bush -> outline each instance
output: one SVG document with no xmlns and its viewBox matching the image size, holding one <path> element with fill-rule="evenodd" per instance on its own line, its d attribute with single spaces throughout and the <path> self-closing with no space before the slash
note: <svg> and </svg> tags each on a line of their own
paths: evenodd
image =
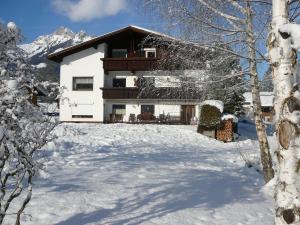
<svg viewBox="0 0 300 225">
<path fill-rule="evenodd" d="M 221 118 L 222 114 L 218 108 L 214 106 L 208 105 L 203 105 L 201 108 L 200 118 L 199 122 L 199 126 L 209 129 L 214 129 L 218 126 L 219 126 L 221 122 Z"/>
</svg>

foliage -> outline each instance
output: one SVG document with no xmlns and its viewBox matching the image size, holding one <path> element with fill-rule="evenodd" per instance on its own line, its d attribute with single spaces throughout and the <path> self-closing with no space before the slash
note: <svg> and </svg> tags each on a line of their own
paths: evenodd
<svg viewBox="0 0 300 225">
<path fill-rule="evenodd" d="M 222 114 L 218 108 L 214 106 L 208 105 L 203 105 L 201 108 L 199 123 L 200 126 L 203 127 L 210 129 L 210 128 L 215 129 L 221 122 L 221 118 Z"/>
<path fill-rule="evenodd" d="M 10 22 L 6 27 L 0 23 L 0 185 L 1 189 L 0 196 L 0 223 L 1 225 L 12 203 L 16 198 L 21 203 L 17 212 L 15 212 L 16 218 L 16 225 L 20 224 L 20 217 L 31 198 L 33 178 L 41 166 L 38 153 L 40 148 L 54 137 L 50 134 L 57 123 L 50 118 L 44 115 L 40 108 L 32 104 L 30 100 L 35 92 L 34 87 L 38 84 L 32 74 L 30 65 L 28 65 L 24 57 L 17 44 L 21 39 L 20 31 L 14 23 Z"/>
</svg>

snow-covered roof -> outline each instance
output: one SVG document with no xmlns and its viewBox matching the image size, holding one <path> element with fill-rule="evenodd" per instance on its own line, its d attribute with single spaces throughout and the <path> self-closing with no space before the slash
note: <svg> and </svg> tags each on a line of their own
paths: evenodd
<svg viewBox="0 0 300 225">
<path fill-rule="evenodd" d="M 272 92 L 260 92 L 261 104 L 264 107 L 272 107 L 273 105 L 274 93 Z M 250 105 L 250 106 L 254 105 L 252 103 L 252 93 L 250 92 L 245 92 L 243 95 L 245 99 L 245 105 Z"/>
<path fill-rule="evenodd" d="M 224 103 L 222 101 L 218 100 L 207 100 L 203 101 L 200 105 L 200 106 L 207 105 L 213 106 L 219 109 L 221 113 L 223 112 L 224 108 Z"/>
<path fill-rule="evenodd" d="M 222 116 L 221 120 L 227 120 L 232 119 L 234 123 L 238 123 L 238 119 L 235 115 L 231 114 L 226 114 Z"/>
</svg>

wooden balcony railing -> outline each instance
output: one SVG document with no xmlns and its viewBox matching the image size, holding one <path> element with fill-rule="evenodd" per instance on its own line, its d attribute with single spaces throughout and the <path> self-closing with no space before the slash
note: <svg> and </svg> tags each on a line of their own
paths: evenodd
<svg viewBox="0 0 300 225">
<path fill-rule="evenodd" d="M 158 63 L 157 64 L 158 59 L 156 58 L 133 57 L 132 57 L 130 58 L 102 58 L 104 71 L 147 71 L 157 69 Z"/>
<path fill-rule="evenodd" d="M 138 95 L 140 90 L 137 88 L 132 87 L 134 88 L 126 87 L 128 88 L 102 88 L 103 94 L 103 98 L 106 99 L 137 99 Z"/>
<path fill-rule="evenodd" d="M 138 99 L 136 98 L 145 99 L 169 99 L 180 100 L 199 101 L 201 94 L 197 92 L 190 92 L 186 93 L 181 90 L 177 88 L 151 88 L 151 90 L 141 89 L 137 87 L 117 87 L 112 88 L 101 88 L 103 92 L 103 99 Z"/>
</svg>

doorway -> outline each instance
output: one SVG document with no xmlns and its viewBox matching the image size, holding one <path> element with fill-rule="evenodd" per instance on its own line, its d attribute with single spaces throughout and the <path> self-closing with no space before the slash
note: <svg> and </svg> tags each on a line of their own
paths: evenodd
<svg viewBox="0 0 300 225">
<path fill-rule="evenodd" d="M 195 117 L 195 105 L 182 105 L 181 108 L 181 121 L 182 123 L 187 125 L 191 124 L 191 119 Z"/>
</svg>

